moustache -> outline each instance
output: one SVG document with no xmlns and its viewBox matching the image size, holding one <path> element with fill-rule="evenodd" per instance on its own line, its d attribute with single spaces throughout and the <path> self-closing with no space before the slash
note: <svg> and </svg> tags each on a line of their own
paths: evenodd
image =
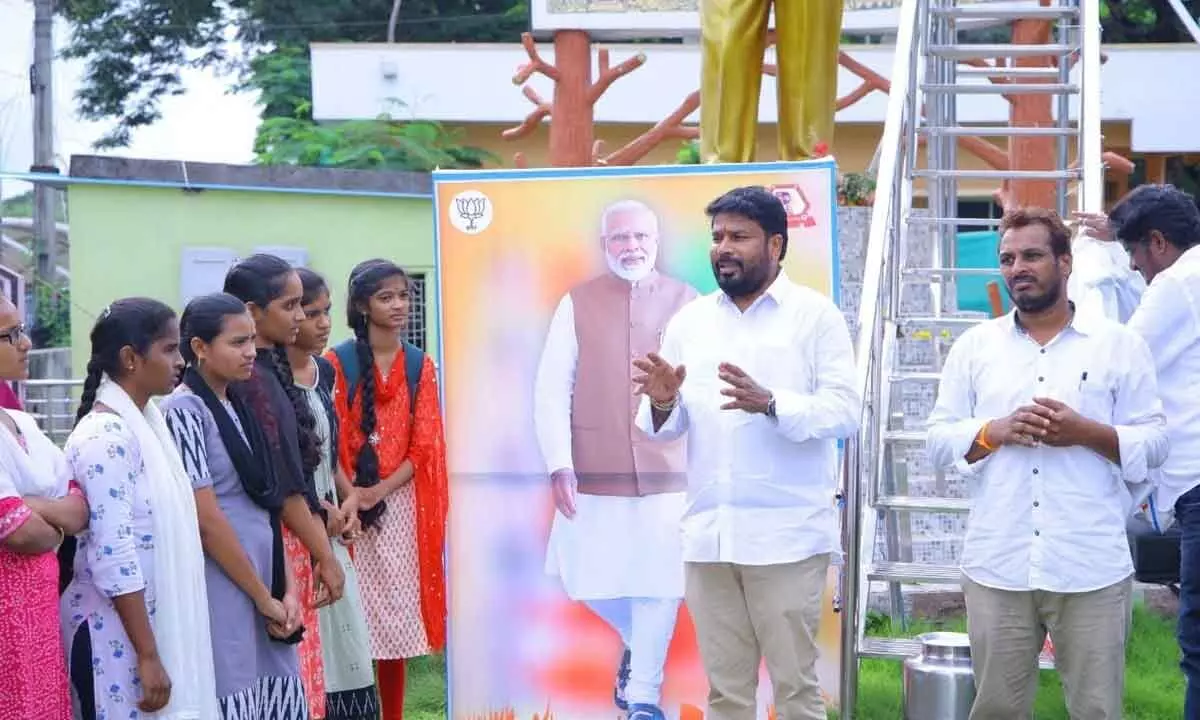
<svg viewBox="0 0 1200 720">
<path fill-rule="evenodd" d="M 1036 280 L 1031 276 L 1020 276 L 1012 279 L 1009 283 L 1009 287 L 1014 287 L 1019 284 L 1026 283 L 1035 284 Z"/>
</svg>

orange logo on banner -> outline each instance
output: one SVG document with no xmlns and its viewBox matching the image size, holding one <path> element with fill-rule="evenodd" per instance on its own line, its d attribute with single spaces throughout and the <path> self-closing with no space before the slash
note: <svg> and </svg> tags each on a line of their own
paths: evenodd
<svg viewBox="0 0 1200 720">
<path fill-rule="evenodd" d="M 815 227 L 817 223 L 810 213 L 811 205 L 803 192 L 797 184 L 769 185 L 768 190 L 778 198 L 784 206 L 788 219 L 788 229 L 794 229 Z"/>
</svg>

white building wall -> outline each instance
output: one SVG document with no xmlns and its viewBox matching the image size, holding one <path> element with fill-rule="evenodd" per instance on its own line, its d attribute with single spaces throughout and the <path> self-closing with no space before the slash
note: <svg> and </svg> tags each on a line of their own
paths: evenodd
<svg viewBox="0 0 1200 720">
<path fill-rule="evenodd" d="M 314 114 L 318 120 L 369 118 L 385 113 L 398 118 L 428 119 L 454 123 L 492 122 L 519 123 L 533 107 L 511 80 L 518 67 L 528 60 L 519 44 L 317 44 L 312 46 Z M 1103 68 L 1103 120 L 1131 122 L 1133 152 L 1200 152 L 1200 135 L 1194 128 L 1200 113 L 1200 45 L 1123 45 L 1105 47 L 1108 59 Z M 613 66 L 641 51 L 647 58 L 643 66 L 617 81 L 596 104 L 597 123 L 655 123 L 668 115 L 698 86 L 700 69 L 699 48 L 693 45 L 657 45 L 609 44 Z M 999 95 L 960 96 L 958 108 L 959 120 L 969 124 L 1006 124 L 1009 104 Z M 838 123 L 882 123 L 886 112 L 886 96 L 875 92 L 836 115 Z M 884 77 L 889 77 L 894 51 L 890 46 L 847 46 L 852 57 Z M 776 118 L 775 79 L 763 76 L 759 121 L 772 124 Z M 839 95 L 845 96 L 861 84 L 857 76 L 842 67 L 839 76 Z M 549 101 L 554 83 L 537 74 L 526 83 Z M 553 44 L 537 45 L 543 59 L 553 64 Z M 699 121 L 697 112 L 689 120 Z"/>
</svg>

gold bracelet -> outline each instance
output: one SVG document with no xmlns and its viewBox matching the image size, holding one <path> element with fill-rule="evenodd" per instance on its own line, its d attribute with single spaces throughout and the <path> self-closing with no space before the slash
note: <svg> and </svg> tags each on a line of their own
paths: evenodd
<svg viewBox="0 0 1200 720">
<path fill-rule="evenodd" d="M 678 403 L 678 394 L 667 403 L 661 403 L 651 398 L 651 404 L 652 408 L 661 412 L 671 413 L 674 410 Z"/>
</svg>

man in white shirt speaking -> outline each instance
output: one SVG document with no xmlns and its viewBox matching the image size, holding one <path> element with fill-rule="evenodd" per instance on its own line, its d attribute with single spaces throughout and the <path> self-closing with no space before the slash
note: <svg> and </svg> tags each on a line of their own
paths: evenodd
<svg viewBox="0 0 1200 720">
<path fill-rule="evenodd" d="M 1026 207 L 1006 214 L 1000 227 L 999 266 L 1015 311 L 967 330 L 952 346 L 943 367 L 936 406 L 929 419 L 928 450 L 936 467 L 959 470 L 971 479 L 971 508 L 962 555 L 963 580 L 976 689 L 970 720 L 1011 720 L 1031 717 L 1038 676 L 1037 657 L 1050 631 L 1071 717 L 1075 720 L 1121 720 L 1125 647 L 1130 618 L 1133 568 L 1125 529 L 1130 498 L 1126 483 L 1141 483 L 1167 456 L 1165 421 L 1158 395 L 1153 360 L 1144 341 L 1130 329 L 1095 315 L 1076 315 L 1066 291 L 1072 261 L 1069 231 L 1053 211 Z"/>
<path fill-rule="evenodd" d="M 631 380 L 633 359 L 658 349 L 668 320 L 698 293 L 688 284 L 657 272 L 659 221 L 653 210 L 639 201 L 627 200 L 608 205 L 601 215 L 600 238 L 608 271 L 575 287 L 562 298 L 551 321 L 535 383 L 535 426 L 557 506 L 547 550 L 546 571 L 561 578 L 567 597 L 584 603 L 619 635 L 625 647 L 617 673 L 613 702 L 633 720 L 662 720 L 660 694 L 667 651 L 674 632 L 684 587 L 679 525 L 684 503 L 684 441 L 666 445 L 650 441 L 633 423 L 638 401 Z"/>
<path fill-rule="evenodd" d="M 733 189 L 707 206 L 712 232 L 711 263 L 720 290 L 690 302 L 668 324 L 660 352 L 636 360 L 641 400 L 636 423 L 656 440 L 668 442 L 687 435 L 687 507 L 683 521 L 683 553 L 686 566 L 686 601 L 695 625 L 700 653 L 710 684 L 708 714 L 709 720 L 755 720 L 758 669 L 764 659 L 773 684 L 775 706 L 781 720 L 824 720 L 826 714 L 816 671 L 818 626 L 827 570 L 838 539 L 836 523 L 837 441 L 856 431 L 861 413 L 851 341 L 843 315 L 833 302 L 816 291 L 791 282 L 781 268 L 788 241 L 787 213 L 779 199 L 761 186 Z"/>
</svg>

